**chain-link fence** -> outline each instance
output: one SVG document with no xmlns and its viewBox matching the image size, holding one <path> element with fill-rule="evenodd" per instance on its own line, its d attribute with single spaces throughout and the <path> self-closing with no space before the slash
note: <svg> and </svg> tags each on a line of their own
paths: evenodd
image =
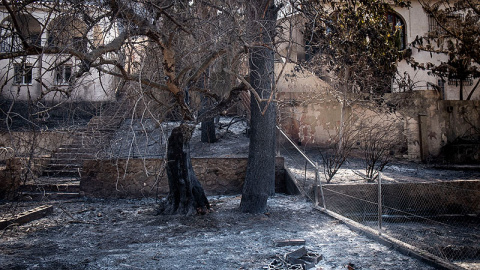
<svg viewBox="0 0 480 270">
<path fill-rule="evenodd" d="M 467 269 L 480 269 L 480 181 L 408 182 L 395 183 L 383 181 L 381 172 L 374 183 L 361 182 L 334 184 L 327 184 L 318 172 L 322 172 L 322 159 L 316 152 L 302 149 L 280 131 L 283 141 L 279 146 L 280 154 L 284 157 L 287 170 L 290 175 L 296 182 L 302 192 L 320 207 L 340 215 L 375 230 L 379 234 L 394 238 L 436 257 Z"/>
</svg>

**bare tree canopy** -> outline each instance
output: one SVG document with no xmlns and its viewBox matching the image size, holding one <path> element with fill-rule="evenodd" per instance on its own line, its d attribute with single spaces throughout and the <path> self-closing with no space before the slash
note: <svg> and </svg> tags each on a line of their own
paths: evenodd
<svg viewBox="0 0 480 270">
<path fill-rule="evenodd" d="M 62 102 L 72 97 L 81 87 L 88 89 L 87 81 L 100 80 L 106 93 L 114 87 L 116 97 L 132 95 L 134 100 L 147 99 L 162 109 L 149 111 L 155 119 L 161 119 L 168 113 L 176 115 L 184 123 L 170 135 L 168 158 L 175 161 L 168 165 L 169 182 L 172 186 L 163 209 L 166 214 L 204 212 L 208 206 L 204 193 L 191 168 L 189 149 L 191 126 L 222 113 L 237 101 L 242 92 L 252 89 L 252 107 L 260 109 L 258 118 L 263 120 L 252 134 L 265 134 L 263 127 L 269 125 L 270 146 L 267 151 L 272 158 L 269 167 L 274 169 L 274 134 L 275 122 L 273 57 L 276 7 L 270 1 L 256 2 L 206 0 L 208 1 L 135 1 L 113 0 L 109 1 L 2 1 L 4 14 L 1 31 L 2 47 L 0 51 L 0 61 L 9 61 L 15 70 L 6 72 L 2 93 L 13 97 L 27 88 L 25 99 L 36 105 L 47 100 Z M 245 78 L 249 70 L 245 63 L 247 54 L 251 54 L 250 74 L 252 85 Z M 273 191 L 273 181 L 268 182 L 266 196 Z M 250 167 L 258 171 L 259 162 L 252 162 Z M 127 86 L 135 85 L 133 93 L 127 93 Z M 274 170 L 268 170 L 269 179 L 274 179 Z M 199 105 L 198 96 L 209 101 Z M 250 30 L 256 30 L 249 36 L 245 33 Z M 41 72 L 32 72 L 38 67 Z M 54 74 L 49 79 L 45 74 Z M 252 148 L 251 152 L 260 151 Z"/>
</svg>

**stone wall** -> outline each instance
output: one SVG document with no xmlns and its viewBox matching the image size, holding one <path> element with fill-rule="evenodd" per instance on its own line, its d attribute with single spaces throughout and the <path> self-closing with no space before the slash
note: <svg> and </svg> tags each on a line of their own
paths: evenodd
<svg viewBox="0 0 480 270">
<path fill-rule="evenodd" d="M 20 185 L 20 179 L 17 177 L 15 177 L 15 171 L 10 168 L 6 166 L 2 166 L 0 169 L 0 200 L 7 199 L 13 199 L 14 195 L 15 192 Z"/>
<path fill-rule="evenodd" d="M 168 182 L 164 168 L 165 164 L 163 159 L 124 159 L 120 160 L 93 160 L 85 161 L 82 170 L 81 189 L 85 196 L 99 197 L 149 197 L 157 195 L 164 195 L 168 193 Z M 241 193 L 247 165 L 247 158 L 192 158 L 192 164 L 197 177 L 201 183 L 207 195 L 222 194 L 237 194 Z M 282 186 L 284 173 L 283 158 L 278 157 L 276 167 L 276 181 L 280 192 Z"/>
<path fill-rule="evenodd" d="M 402 213 L 394 211 L 390 209 L 399 209 L 406 212 L 420 216 L 457 215 L 480 215 L 480 181 L 456 181 L 452 182 L 430 183 L 390 183 L 382 185 L 382 194 L 384 210 L 383 215 L 403 215 Z M 378 200 L 378 184 L 363 184 L 341 185 L 328 184 L 323 186 L 327 209 L 333 210 L 346 216 L 357 217 L 361 216 L 366 217 L 371 216 L 376 217 L 378 209 L 376 204 Z"/>
<path fill-rule="evenodd" d="M 455 141 L 460 137 L 471 136 L 479 136 L 480 118 L 480 101 L 460 101 L 442 100 L 439 92 L 431 90 L 385 94 L 382 98 L 382 102 L 389 109 L 382 112 L 374 112 L 375 104 L 356 106 L 350 107 L 346 114 L 354 116 L 352 119 L 364 120 L 363 123 L 374 122 L 367 119 L 385 119 L 390 122 L 396 122 L 400 128 L 397 135 L 399 149 L 406 149 L 404 157 L 414 160 L 428 161 L 441 155 L 443 147 Z M 311 146 L 329 146 L 332 142 L 332 138 L 339 130 L 341 111 L 341 104 L 336 100 L 329 97 L 328 93 L 292 92 L 278 93 L 278 99 L 281 100 L 279 108 L 279 124 L 293 140 L 302 145 Z M 468 155 L 479 156 L 478 147 L 463 152 Z M 463 160 L 459 156 L 458 160 Z M 476 159 L 477 163 L 480 159 Z"/>
<path fill-rule="evenodd" d="M 48 163 L 48 159 L 40 158 L 28 159 L 30 158 L 11 158 L 6 161 L 6 165 L 0 167 L 0 199 L 12 199 L 15 192 L 21 184 L 28 181 L 36 178 L 41 174 Z"/>
</svg>

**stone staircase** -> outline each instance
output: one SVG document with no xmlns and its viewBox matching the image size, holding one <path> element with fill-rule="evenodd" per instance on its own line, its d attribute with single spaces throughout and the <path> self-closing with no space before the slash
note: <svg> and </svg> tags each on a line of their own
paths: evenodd
<svg viewBox="0 0 480 270">
<path fill-rule="evenodd" d="M 48 164 L 43 171 L 42 175 L 20 187 L 20 193 L 23 198 L 39 200 L 46 199 L 71 199 L 80 197 L 80 185 L 81 171 L 84 161 L 88 160 L 101 158 L 107 149 L 103 149 L 110 146 L 110 141 L 118 128 L 123 121 L 126 110 L 121 110 L 124 112 L 119 114 L 106 112 L 102 115 L 91 118 L 87 125 L 72 132 L 72 139 L 71 143 L 59 146 L 57 150 L 50 156 Z M 115 112 L 121 111 L 116 106 Z"/>
</svg>

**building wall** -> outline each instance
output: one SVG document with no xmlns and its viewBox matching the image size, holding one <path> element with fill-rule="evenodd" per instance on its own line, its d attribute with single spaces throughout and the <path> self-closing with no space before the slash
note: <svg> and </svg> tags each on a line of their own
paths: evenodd
<svg viewBox="0 0 480 270">
<path fill-rule="evenodd" d="M 68 59 L 68 55 L 64 54 L 43 54 L 36 56 L 26 56 L 25 63 L 33 66 L 31 83 L 27 84 L 16 84 L 14 81 L 14 63 L 22 63 L 22 58 L 20 57 L 13 59 L 0 60 L 0 83 L 2 86 L 0 93 L 3 98 L 19 100 L 25 100 L 41 98 L 42 101 L 55 102 L 67 100 L 72 101 L 110 101 L 115 99 L 115 85 L 116 81 L 112 76 L 104 74 L 101 75 L 96 71 L 92 69 L 86 74 L 77 80 L 72 88 L 67 85 L 59 85 L 55 82 L 56 72 L 53 67 L 59 63 L 70 65 L 72 66 L 72 73 L 77 72 L 82 63 L 74 57 L 64 63 L 62 62 Z M 48 46 L 48 28 L 57 25 L 55 19 L 61 16 L 68 16 L 69 14 L 60 13 L 56 14 L 49 14 L 47 10 L 36 7 L 37 9 L 33 11 L 31 21 L 39 25 L 41 34 L 40 39 L 40 46 Z M 115 37 L 116 33 L 115 28 L 107 28 L 108 21 L 102 21 L 87 34 L 87 38 L 97 45 L 110 41 Z M 3 9 L 0 12 L 0 21 L 3 25 L 8 23 L 9 13 Z M 106 32 L 101 31 L 101 29 L 113 29 Z M 58 91 L 48 91 L 55 87 Z M 62 92 L 66 91 L 70 91 L 68 95 Z M 42 83 L 38 81 L 40 78 Z M 117 57 L 113 55 L 110 57 Z"/>
<path fill-rule="evenodd" d="M 405 8 L 393 7 L 396 12 L 403 18 L 406 24 L 406 43 L 408 44 L 414 41 L 417 36 L 420 37 L 428 35 L 429 27 L 428 16 L 424 11 L 421 5 L 418 1 L 411 1 L 411 8 Z M 405 60 L 398 63 L 398 72 L 401 76 L 405 76 L 407 74 L 411 81 L 412 90 L 432 90 L 435 88 L 431 85 L 439 85 L 439 79 L 441 78 L 429 74 L 429 70 L 416 69 L 412 68 Z M 412 56 L 418 63 L 423 63 L 425 67 L 428 62 L 436 65 L 448 60 L 447 55 L 435 53 L 431 54 L 429 52 L 419 51 L 406 45 L 412 49 Z M 460 100 L 460 87 L 454 84 L 450 86 L 447 80 L 444 84 L 444 90 L 440 93 L 443 100 Z M 464 87 L 464 99 L 466 98 L 473 88 L 476 82 L 479 78 L 474 80 L 473 85 L 468 85 Z M 476 90 L 472 96 L 471 100 L 480 100 L 480 91 Z M 398 89 L 398 88 L 393 91 L 405 91 L 405 89 Z"/>
<path fill-rule="evenodd" d="M 392 6 L 397 15 L 402 18 L 405 23 L 405 37 L 406 49 L 410 49 L 414 59 L 425 67 L 430 63 L 437 65 L 448 60 L 447 55 L 442 54 L 425 52 L 412 48 L 409 44 L 418 37 L 427 36 L 429 29 L 429 20 L 421 5 L 418 1 L 411 1 L 411 8 L 403 8 Z M 440 78 L 429 74 L 429 70 L 412 68 L 405 60 L 398 62 L 398 73 L 397 80 L 401 82 L 400 85 L 394 81 L 392 91 L 397 92 L 424 90 L 434 90 L 438 86 L 442 86 L 440 92 L 441 98 L 445 100 L 460 100 L 460 86 L 455 84 L 449 85 L 448 81 L 443 83 L 439 83 Z M 299 61 L 305 60 L 305 43 L 302 34 L 305 24 L 301 16 L 297 14 L 290 17 L 283 18 L 279 21 L 282 31 L 277 38 L 279 43 L 278 52 L 284 63 L 286 58 L 295 63 Z M 472 85 L 465 85 L 463 95 L 465 100 L 473 88 L 475 84 L 480 78 L 475 78 Z M 476 90 L 470 100 L 480 100 L 480 90 Z M 277 74 L 279 70 L 277 67 Z M 299 89 L 304 86 L 300 86 Z"/>
<path fill-rule="evenodd" d="M 379 120 L 396 122 L 398 133 L 397 138 L 400 142 L 399 149 L 406 149 L 404 156 L 411 159 L 426 160 L 440 155 L 443 147 L 459 138 L 474 134 L 480 125 L 479 107 L 480 97 L 480 90 L 477 90 L 470 101 L 459 101 L 459 86 L 450 85 L 445 81 L 443 90 L 438 91 L 434 86 L 439 86 L 439 77 L 430 75 L 428 70 L 414 69 L 405 61 L 401 61 L 398 65 L 398 73 L 407 78 L 405 87 L 400 89 L 394 84 L 394 92 L 381 97 L 388 109 L 380 113 L 374 107 L 374 103 L 369 104 L 363 101 L 348 107 L 347 115 L 351 115 L 366 118 L 376 115 Z M 291 63 L 277 64 L 276 69 L 277 75 L 281 75 L 277 85 L 277 98 L 279 102 L 279 124 L 293 140 L 302 145 L 312 145 L 327 146 L 332 144 L 332 137 L 338 133 L 341 117 L 341 99 L 332 87 L 314 75 L 305 70 L 295 69 L 295 64 Z M 406 44 L 412 43 L 416 37 L 428 34 L 429 28 L 428 17 L 418 1 L 412 1 L 412 6 L 408 8 L 393 7 L 397 13 L 405 22 Z M 447 59 L 446 55 L 438 54 L 432 54 L 412 49 L 412 55 L 419 63 L 428 63 L 439 64 Z M 468 96 L 474 86 L 465 86 L 464 97 Z M 297 19 L 282 22 L 284 26 L 299 20 Z M 283 46 L 281 52 L 285 55 L 288 47 Z M 295 35 L 296 41 L 300 40 L 299 36 Z M 295 24 L 301 28 L 303 24 Z M 293 51 L 299 51 L 297 47 Z M 302 60 L 297 58 L 291 60 Z"/>
<path fill-rule="evenodd" d="M 352 126 L 358 125 L 360 120 L 367 125 L 377 125 L 382 122 L 389 126 L 393 122 L 392 139 L 398 141 L 396 153 L 413 160 L 428 160 L 439 156 L 444 146 L 455 141 L 460 137 L 465 137 L 477 135 L 480 124 L 480 101 L 446 101 L 441 99 L 440 94 L 435 90 L 386 94 L 384 98 L 385 104 L 392 104 L 392 110 L 376 110 L 373 102 L 370 107 L 365 104 L 353 106 L 347 110 L 347 115 L 353 115 L 356 122 Z M 311 146 L 329 146 L 334 142 L 333 137 L 338 133 L 341 116 L 341 103 L 333 98 L 325 99 L 313 98 L 305 93 L 278 93 L 277 97 L 282 104 L 282 100 L 288 101 L 279 107 L 279 124 L 293 140 L 302 145 Z M 295 103 L 290 102 L 295 99 Z"/>
</svg>

